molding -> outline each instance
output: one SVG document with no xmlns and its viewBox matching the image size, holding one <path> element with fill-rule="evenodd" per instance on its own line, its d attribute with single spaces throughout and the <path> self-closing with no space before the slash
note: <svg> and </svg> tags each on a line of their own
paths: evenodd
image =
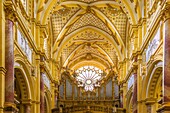
<svg viewBox="0 0 170 113">
<path fill-rule="evenodd" d="M 144 25 L 142 24 L 146 24 L 147 20 L 147 18 L 145 17 L 141 18 L 140 18 L 138 22 L 138 27 Z"/>
<path fill-rule="evenodd" d="M 14 111 L 14 113 L 19 111 L 17 110 L 19 109 L 17 109 L 15 104 L 10 102 L 5 102 L 4 105 L 4 111 L 11 112 L 9 111 Z"/>
<path fill-rule="evenodd" d="M 1 73 L 5 75 L 6 71 L 7 71 L 4 67 L 0 67 L 0 73 Z"/>
<path fill-rule="evenodd" d="M 170 111 L 170 105 L 165 103 L 157 110 L 158 113 L 162 113 L 168 111 Z"/>
<path fill-rule="evenodd" d="M 32 105 L 30 104 L 32 104 L 32 100 L 30 99 L 22 99 L 22 104 Z"/>
<path fill-rule="evenodd" d="M 157 99 L 155 98 L 146 98 L 144 101 L 146 105 L 150 105 L 155 103 L 156 101 L 157 103 Z"/>
</svg>

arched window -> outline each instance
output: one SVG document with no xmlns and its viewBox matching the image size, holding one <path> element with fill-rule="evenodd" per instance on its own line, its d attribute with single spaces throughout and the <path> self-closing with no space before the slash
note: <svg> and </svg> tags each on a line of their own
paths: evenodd
<svg viewBox="0 0 170 113">
<path fill-rule="evenodd" d="M 76 79 L 78 83 L 78 87 L 84 87 L 84 90 L 87 91 L 93 91 L 94 87 L 99 87 L 100 85 L 100 81 L 102 80 L 103 76 L 104 75 L 102 70 L 96 67 L 92 66 L 86 66 L 82 67 L 75 71 L 77 76 L 76 75 Z"/>
</svg>

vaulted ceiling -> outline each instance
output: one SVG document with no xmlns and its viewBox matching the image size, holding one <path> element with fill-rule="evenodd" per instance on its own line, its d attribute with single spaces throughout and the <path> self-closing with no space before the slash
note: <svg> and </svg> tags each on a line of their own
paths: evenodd
<svg viewBox="0 0 170 113">
<path fill-rule="evenodd" d="M 93 65 L 102 69 L 108 69 L 111 67 L 117 68 L 118 62 L 125 58 L 126 45 L 126 41 L 127 23 L 130 23 L 130 21 L 122 8 L 120 3 L 117 2 L 117 0 L 113 0 L 109 1 L 105 0 L 71 0 L 73 1 L 67 0 L 63 0 L 62 2 L 58 3 L 58 7 L 55 7 L 50 19 L 51 19 L 51 23 L 53 36 L 54 51 L 53 52 L 56 60 L 62 62 L 63 67 L 68 67 L 74 70 L 81 66 L 88 65 Z"/>
</svg>

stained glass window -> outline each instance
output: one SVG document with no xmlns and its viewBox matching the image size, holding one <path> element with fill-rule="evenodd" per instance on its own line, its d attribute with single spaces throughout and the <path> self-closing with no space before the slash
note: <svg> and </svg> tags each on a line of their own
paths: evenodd
<svg viewBox="0 0 170 113">
<path fill-rule="evenodd" d="M 99 87 L 100 86 L 100 82 L 102 79 L 104 75 L 102 70 L 96 67 L 92 66 L 86 66 L 82 67 L 75 71 L 77 76 L 76 75 L 76 79 L 78 83 L 78 87 L 84 87 L 84 90 L 87 91 L 94 91 L 92 90 L 96 87 Z"/>
</svg>

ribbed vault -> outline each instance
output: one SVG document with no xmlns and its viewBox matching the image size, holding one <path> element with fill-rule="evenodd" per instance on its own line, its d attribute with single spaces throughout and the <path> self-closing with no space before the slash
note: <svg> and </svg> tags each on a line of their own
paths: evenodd
<svg viewBox="0 0 170 113">
<path fill-rule="evenodd" d="M 126 52 L 127 26 L 130 24 L 135 24 L 137 21 L 137 16 L 135 11 L 139 11 L 138 8 L 140 7 L 135 8 L 138 3 L 137 1 L 127 0 L 126 1 L 122 0 L 59 0 L 55 2 L 51 0 L 48 0 L 44 6 L 43 6 L 45 10 L 41 12 L 43 14 L 39 17 L 42 24 L 51 21 L 52 32 L 53 38 L 52 43 L 53 41 L 53 57 L 64 67 L 71 68 L 80 67 L 76 65 L 83 65 L 82 62 L 91 63 L 91 65 L 97 64 L 101 64 L 101 68 L 109 69 L 113 67 L 118 70 L 118 65 L 120 61 L 123 61 L 126 56 Z M 51 9 L 48 8 L 51 7 Z"/>
</svg>

